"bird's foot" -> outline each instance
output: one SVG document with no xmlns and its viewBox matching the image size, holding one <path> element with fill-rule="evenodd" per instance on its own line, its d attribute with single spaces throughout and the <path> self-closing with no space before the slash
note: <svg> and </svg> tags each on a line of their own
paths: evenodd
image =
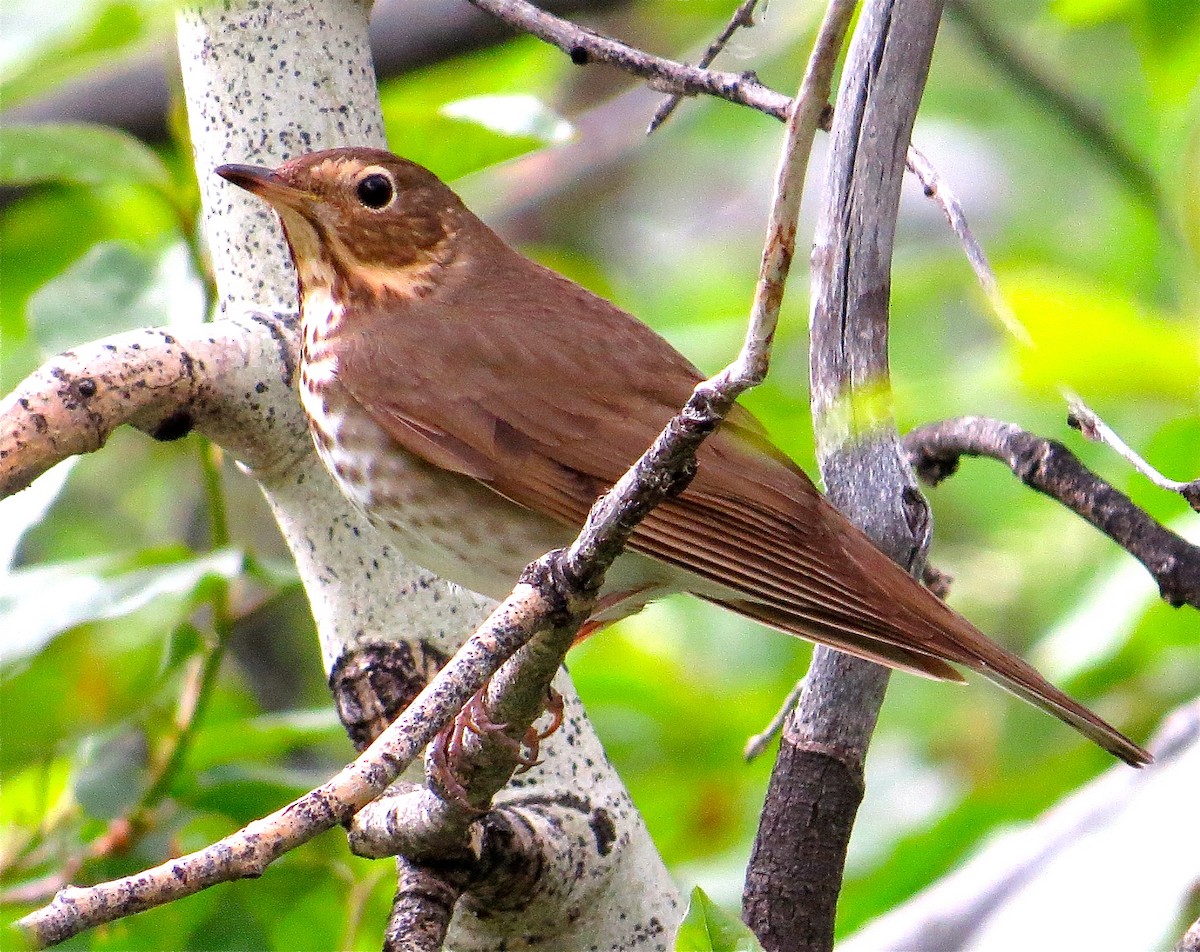
<svg viewBox="0 0 1200 952">
<path fill-rule="evenodd" d="M 508 724 L 494 722 L 487 710 L 485 699 L 488 686 L 486 683 L 467 703 L 450 724 L 441 730 L 430 745 L 430 776 L 442 789 L 448 799 L 471 812 L 481 814 L 487 811 L 470 802 L 467 790 L 458 779 L 457 769 L 465 751 L 465 742 L 469 732 L 481 738 L 490 737 L 510 750 L 518 765 L 516 772 L 522 773 L 539 764 L 540 744 L 560 728 L 564 715 L 564 703 L 561 694 L 551 686 L 548 691 L 546 710 L 552 721 L 544 731 L 531 725 L 521 739 L 517 740 L 504 733 Z"/>
<path fill-rule="evenodd" d="M 519 745 L 517 760 L 520 765 L 516 772 L 523 773 L 542 762 L 538 758 L 541 743 L 552 735 L 561 727 L 564 717 L 564 701 L 562 696 L 552 685 L 548 690 L 545 711 L 551 716 L 551 722 L 547 728 L 541 731 L 531 724 Z"/>
</svg>

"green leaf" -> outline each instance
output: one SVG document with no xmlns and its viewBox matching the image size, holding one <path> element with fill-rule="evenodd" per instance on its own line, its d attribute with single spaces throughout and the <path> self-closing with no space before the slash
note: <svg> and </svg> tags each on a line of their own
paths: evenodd
<svg viewBox="0 0 1200 952">
<path fill-rule="evenodd" d="M 0 828 L 15 829 L 19 827 L 31 830 L 41 827 L 49 814 L 53 811 L 69 785 L 72 765 L 66 757 L 59 757 L 51 760 L 42 760 L 34 765 L 6 773 L 4 783 L 4 796 L 0 798 Z"/>
<path fill-rule="evenodd" d="M 212 577 L 232 579 L 241 572 L 244 560 L 240 551 L 224 550 L 197 557 L 182 554 L 179 549 L 146 552 L 133 556 L 108 556 L 20 569 L 0 579 L 0 631 L 5 633 L 3 646 L 6 665 L 40 651 L 55 636 L 76 625 L 93 620 L 115 618 L 130 614 L 162 596 L 187 596 Z"/>
<path fill-rule="evenodd" d="M 388 141 L 393 151 L 429 168 L 448 181 L 542 147 L 549 136 L 562 135 L 563 123 L 534 97 L 551 94 L 558 76 L 572 67 L 561 53 L 535 41 L 520 40 L 413 72 L 381 86 L 381 102 Z M 485 116 L 489 99 L 498 115 Z"/>
<path fill-rule="evenodd" d="M 134 51 L 156 36 L 166 36 L 171 24 L 174 4 L 150 0 L 140 3 L 121 0 L 106 3 L 93 0 L 68 0 L 52 5 L 32 0 L 7 0 L 4 21 L 5 41 L 0 59 L 3 81 L 0 85 L 0 99 L 7 109 L 23 99 L 40 96 L 64 82 L 94 69 L 111 68 L 116 58 Z"/>
<path fill-rule="evenodd" d="M 755 936 L 744 923 L 726 913 L 713 903 L 699 887 L 695 887 L 691 894 L 689 905 L 676 938 L 675 952 L 762 952 L 762 947 Z"/>
<path fill-rule="evenodd" d="M 106 125 L 82 124 L 10 124 L 0 127 L 0 184 L 13 186 L 52 182 L 92 185 L 100 185 L 124 182 L 141 183 L 168 194 L 172 184 L 168 169 L 154 151 L 132 136 Z"/>
<path fill-rule="evenodd" d="M 266 761 L 280 757 L 294 750 L 320 742 L 345 739 L 345 732 L 331 706 L 314 710 L 303 710 L 261 716 L 248 720 L 241 718 L 219 723 L 209 723 L 193 742 L 189 762 L 195 771 L 228 764 L 232 750 L 241 761 Z"/>
<path fill-rule="evenodd" d="M 1074 599 L 1066 617 L 1047 633 L 1031 654 L 1030 660 L 1047 677 L 1059 682 L 1074 678 L 1109 661 L 1123 649 L 1136 630 L 1140 619 L 1160 598 L 1157 586 L 1143 567 L 1123 553 L 1113 556 L 1105 570 L 1096 572 L 1094 581 Z M 1200 544 L 1200 518 L 1190 512 L 1167 524 L 1168 529 L 1194 544 Z"/>
<path fill-rule="evenodd" d="M 481 169 L 535 150 L 543 145 L 541 140 L 531 137 L 502 135 L 475 123 L 451 118 L 439 113 L 437 109 L 415 105 L 397 105 L 385 111 L 385 129 L 390 148 L 397 153 L 428 168 L 443 179 L 451 181 Z"/>
<path fill-rule="evenodd" d="M 1190 246 L 1194 260 L 1200 263 L 1200 188 L 1196 187 L 1200 180 L 1200 115 L 1194 122 L 1187 143 L 1179 160 L 1181 173 L 1179 180 L 1181 184 L 1181 215 L 1184 234 Z"/>
<path fill-rule="evenodd" d="M 70 457 L 56 465 L 40 476 L 22 492 L 0 500 L 0 574 L 12 565 L 23 537 L 31 528 L 42 520 L 62 491 L 79 457 Z"/>
<path fill-rule="evenodd" d="M 46 354 L 58 353 L 100 336 L 141 327 L 200 322 L 203 318 L 204 289 L 191 268 L 185 247 L 177 243 L 158 256 L 123 242 L 99 243 L 61 274 L 47 282 L 29 299 L 28 322 L 36 340 Z"/>
<path fill-rule="evenodd" d="M 247 891 L 226 893 L 219 904 L 214 905 L 208 918 L 197 925 L 184 947 L 198 950 L 240 952 L 249 949 L 268 949 L 270 941 L 264 919 L 269 922 L 272 910 L 263 908 L 252 900 L 247 901 Z"/>
<path fill-rule="evenodd" d="M 240 825 L 273 811 L 328 779 L 327 773 L 318 769 L 309 771 L 285 770 L 275 766 L 232 763 L 205 771 L 197 777 L 179 776 L 171 795 L 178 801 L 200 810 L 221 813 Z"/>
</svg>

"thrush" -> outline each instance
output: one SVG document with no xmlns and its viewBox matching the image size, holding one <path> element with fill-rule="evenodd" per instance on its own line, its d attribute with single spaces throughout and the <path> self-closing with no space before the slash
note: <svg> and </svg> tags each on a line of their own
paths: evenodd
<svg viewBox="0 0 1200 952">
<path fill-rule="evenodd" d="M 216 173 L 268 202 L 280 217 L 298 276 L 302 321 L 299 391 L 318 454 L 344 494 L 414 562 L 466 588 L 498 600 L 506 595 L 527 563 L 575 538 L 594 500 L 639 457 L 704 376 L 663 338 L 623 310 L 510 248 L 430 171 L 385 151 L 353 147 L 307 154 L 273 169 L 225 164 Z M 892 562 L 824 498 L 801 469 L 771 443 L 758 420 L 737 406 L 699 451 L 697 472 L 684 492 L 659 504 L 638 526 L 607 576 L 589 625 L 595 627 L 632 614 L 665 593 L 686 592 L 772 627 L 891 667 L 946 681 L 963 681 L 954 664 L 973 670 L 1062 720 L 1124 761 L 1137 766 L 1151 760 L 1143 749 L 1043 678 L 1032 666 L 992 641 Z"/>
</svg>

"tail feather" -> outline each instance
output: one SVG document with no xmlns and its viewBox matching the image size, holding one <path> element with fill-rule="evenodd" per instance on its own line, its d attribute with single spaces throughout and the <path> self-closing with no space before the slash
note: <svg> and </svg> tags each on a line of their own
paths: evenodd
<svg viewBox="0 0 1200 952">
<path fill-rule="evenodd" d="M 923 642 L 937 645 L 948 658 L 978 673 L 1027 702 L 1060 719 L 1126 763 L 1136 767 L 1153 762 L 1151 755 L 1093 712 L 1051 684 L 1027 662 L 993 642 L 928 592 L 929 603 L 920 605 L 920 617 L 934 635 Z M 963 677 L 940 657 L 857 631 L 753 601 L 701 596 L 733 611 L 781 631 L 821 643 L 885 666 L 939 680 L 963 682 Z"/>
<path fill-rule="evenodd" d="M 941 659 L 869 636 L 853 629 L 840 627 L 815 618 L 802 618 L 796 614 L 782 611 L 776 607 L 746 600 L 730 600 L 698 594 L 699 597 L 772 628 L 816 642 L 885 666 L 935 680 L 963 683 L 964 679 L 960 673 Z"/>
<path fill-rule="evenodd" d="M 972 646 L 976 651 L 975 663 L 966 662 L 967 666 L 1008 691 L 1068 724 L 1109 752 L 1131 766 L 1138 767 L 1153 762 L 1150 754 L 1100 717 L 1049 682 L 1030 664 L 980 635 L 980 642 Z"/>
</svg>

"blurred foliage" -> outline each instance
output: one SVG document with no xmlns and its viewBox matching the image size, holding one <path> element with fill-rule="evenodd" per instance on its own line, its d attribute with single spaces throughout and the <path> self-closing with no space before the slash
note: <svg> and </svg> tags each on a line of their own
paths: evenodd
<svg viewBox="0 0 1200 952">
<path fill-rule="evenodd" d="M 7 891 L 65 869 L 74 882 L 117 876 L 211 841 L 316 783 L 352 755 L 329 707 L 311 621 L 270 518 L 254 487 L 196 439 L 165 446 L 122 431 L 103 452 L 79 462 L 45 518 L 26 492 L 0 509 L 0 553 L 18 545 L 17 568 L 1 580 L 0 862 Z M 943 29 L 915 137 L 962 200 L 1034 345 L 1013 340 L 994 320 L 940 214 L 913 189 L 903 202 L 893 273 L 893 398 L 901 427 L 966 412 L 994 415 L 1060 439 L 1157 517 L 1196 530 L 1182 502 L 1150 487 L 1103 448 L 1083 444 L 1066 426 L 1059 386 L 1076 389 L 1141 452 L 1178 479 L 1200 474 L 1200 291 L 1195 263 L 1200 252 L 1200 8 L 1189 0 L 1015 0 L 989 12 L 1002 35 L 1104 124 L 1144 166 L 1170 217 L 1165 222 L 1096 145 L 1041 100 L 1030 98 L 951 16 Z M 601 735 L 672 869 L 734 911 L 770 764 L 743 764 L 739 753 L 803 672 L 809 648 L 688 600 L 672 599 L 587 642 L 573 653 L 570 668 Z M 529 252 L 639 314 L 710 371 L 736 352 L 752 291 L 779 125 L 723 103 L 687 101 L 669 125 L 534 206 L 493 220 Z M 0 180 L 21 187 L 0 211 L 0 390 L 7 392 L 50 352 L 140 323 L 199 320 L 208 294 L 195 232 L 197 194 L 184 141 L 144 146 L 110 129 L 75 127 L 3 130 Z M 938 524 L 932 559 L 956 577 L 951 601 L 989 633 L 1054 667 L 1066 688 L 1141 739 L 1200 685 L 1195 614 L 1163 606 L 1115 546 L 990 463 L 971 463 L 931 496 Z M 896 676 L 880 722 L 838 924 L 844 934 L 938 878 L 1002 825 L 1030 818 L 1109 765 L 1105 756 L 1058 723 L 983 684 L 958 688 Z M 560 141 L 573 121 L 614 91 L 612 71 L 574 69 L 562 55 L 526 38 L 386 81 L 381 91 L 391 145 L 445 176 L 506 187 L 487 167 Z M 288 855 L 259 880 L 228 885 L 77 939 L 72 948 L 377 948 L 394 881 L 390 864 L 359 860 L 332 834 Z M 5 104 L 31 99 L 169 35 L 169 4 L 77 0 L 52 6 L 17 0 L 0 50 Z M 807 411 L 804 268 L 797 262 L 770 381 L 747 400 L 784 447 L 812 472 L 813 450 Z M 756 29 L 739 34 L 719 65 L 754 70 L 779 89 L 795 88 L 816 7 L 775 0 Z M 686 59 L 719 30 L 733 2 L 668 0 L 624 10 L 605 29 Z M 205 703 L 192 733 L 177 726 L 199 684 Z M 1078 626 L 1102 605 L 1101 650 Z"/>
</svg>

